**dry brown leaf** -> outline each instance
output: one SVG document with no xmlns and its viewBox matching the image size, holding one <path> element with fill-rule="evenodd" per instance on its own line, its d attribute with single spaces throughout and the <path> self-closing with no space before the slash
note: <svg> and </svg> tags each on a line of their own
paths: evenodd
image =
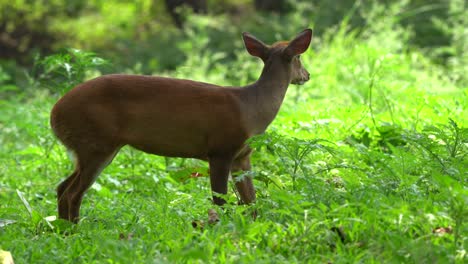
<svg viewBox="0 0 468 264">
<path fill-rule="evenodd" d="M 200 220 L 195 220 L 193 221 L 192 222 L 192 226 L 194 229 L 198 229 L 203 230 L 204 228 L 204 222 Z"/>
<path fill-rule="evenodd" d="M 453 231 L 452 227 L 450 226 L 446 227 L 437 227 L 431 231 L 435 234 L 442 235 L 447 234 L 451 234 Z"/>
<path fill-rule="evenodd" d="M 213 209 L 209 209 L 208 212 L 208 223 L 212 225 L 215 224 L 220 221 L 219 216 L 215 210 Z"/>
<path fill-rule="evenodd" d="M 133 233 L 129 233 L 125 235 L 124 233 L 120 233 L 119 235 L 119 239 L 122 240 L 131 240 L 133 237 Z"/>
<path fill-rule="evenodd" d="M 192 172 L 190 176 L 192 178 L 196 178 L 205 176 L 201 173 L 197 172 Z"/>
</svg>

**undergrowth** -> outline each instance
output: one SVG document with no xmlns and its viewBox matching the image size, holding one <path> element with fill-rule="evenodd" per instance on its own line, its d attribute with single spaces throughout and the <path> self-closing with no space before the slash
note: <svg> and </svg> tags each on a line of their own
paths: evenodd
<svg viewBox="0 0 468 264">
<path fill-rule="evenodd" d="M 468 169 L 467 90 L 419 52 L 405 48 L 408 32 L 387 19 L 377 25 L 371 25 L 363 32 L 350 31 L 345 21 L 340 27 L 316 36 L 311 49 L 301 58 L 312 79 L 303 86 L 291 86 L 279 115 L 266 133 L 251 139 L 253 171 L 248 174 L 254 178 L 258 199 L 253 206 L 237 206 L 238 197 L 232 190 L 227 198 L 229 203 L 223 211 L 217 208 L 222 220 L 217 225 L 194 228 L 191 224 L 206 221 L 207 211 L 212 208 L 207 164 L 201 161 L 151 156 L 125 147 L 88 192 L 83 203 L 81 224 L 73 225 L 54 219 L 56 212 L 55 188 L 73 169 L 64 149 L 51 134 L 48 113 L 59 96 L 81 81 L 99 75 L 105 62 L 94 54 L 72 49 L 38 60 L 35 71 L 30 74 L 29 89 L 19 89 L 1 84 L 8 77 L 0 71 L 0 86 L 5 99 L 0 99 L 0 248 L 11 252 L 17 263 L 205 263 L 328 263 L 462 263 L 466 262 L 468 201 L 467 184 Z M 240 36 L 232 59 L 228 54 L 205 52 L 191 56 L 176 70 L 162 74 L 226 85 L 240 85 L 254 81 L 260 72 L 261 63 L 243 51 Z M 196 47 L 203 47 L 207 37 L 203 31 L 204 18 L 192 18 L 198 26 L 190 36 L 191 46 L 180 46 L 188 53 Z M 291 27 L 299 25 L 303 18 L 297 17 Z M 255 221 L 251 216 L 254 209 L 259 214 Z M 138 67 L 127 71 L 138 73 Z"/>
</svg>

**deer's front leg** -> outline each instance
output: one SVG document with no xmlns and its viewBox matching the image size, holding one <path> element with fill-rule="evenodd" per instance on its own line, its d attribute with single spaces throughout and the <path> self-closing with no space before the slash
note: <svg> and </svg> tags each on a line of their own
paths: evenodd
<svg viewBox="0 0 468 264">
<path fill-rule="evenodd" d="M 243 177 L 238 177 L 240 172 L 245 172 L 251 170 L 250 157 L 251 151 L 250 147 L 246 146 L 244 150 L 239 154 L 233 162 L 231 168 L 231 173 L 232 173 L 236 188 L 240 196 L 242 204 L 249 204 L 254 202 L 256 198 L 255 189 L 253 185 L 252 178 L 247 175 L 243 175 Z"/>
<path fill-rule="evenodd" d="M 216 205 L 223 206 L 226 202 L 225 200 L 217 195 L 218 194 L 226 195 L 228 187 L 228 180 L 231 166 L 232 162 L 232 157 L 224 157 L 216 156 L 214 157 L 210 157 L 209 161 L 210 175 L 210 179 L 211 187 L 213 194 L 213 201 Z"/>
</svg>

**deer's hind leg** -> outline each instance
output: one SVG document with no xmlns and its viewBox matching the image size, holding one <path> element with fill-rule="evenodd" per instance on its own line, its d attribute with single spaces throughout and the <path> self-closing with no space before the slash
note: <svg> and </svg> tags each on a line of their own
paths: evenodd
<svg viewBox="0 0 468 264">
<path fill-rule="evenodd" d="M 247 145 L 238 155 L 233 162 L 231 168 L 231 173 L 237 190 L 240 196 L 242 204 L 249 204 L 254 202 L 256 198 L 255 189 L 253 185 L 252 179 L 249 175 L 245 175 L 239 176 L 240 172 L 246 172 L 251 170 L 250 156 L 252 151 Z"/>
<path fill-rule="evenodd" d="M 83 147 L 73 152 L 76 153 L 76 159 L 75 170 L 67 179 L 60 183 L 57 189 L 58 209 L 59 218 L 67 220 L 76 223 L 79 219 L 79 212 L 83 196 L 88 189 L 94 182 L 101 172 L 112 160 L 118 151 L 120 147 L 108 147 L 87 149 Z"/>
<path fill-rule="evenodd" d="M 59 184 L 57 188 L 57 194 L 58 210 L 59 218 L 69 220 L 69 204 L 64 196 L 64 194 L 67 189 L 75 179 L 77 175 L 78 173 L 79 175 L 79 169 L 77 165 L 75 165 L 76 167 L 72 174 Z"/>
</svg>

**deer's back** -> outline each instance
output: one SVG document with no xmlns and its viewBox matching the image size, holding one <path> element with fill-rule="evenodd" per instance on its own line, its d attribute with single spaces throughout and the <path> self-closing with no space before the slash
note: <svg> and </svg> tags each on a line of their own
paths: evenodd
<svg viewBox="0 0 468 264">
<path fill-rule="evenodd" d="M 54 107 L 51 114 L 51 124 L 55 133 L 64 144 L 73 149 L 74 145 L 89 143 L 97 138 L 117 144 L 124 145 L 128 144 L 147 152 L 169 156 L 196 157 L 204 158 L 209 152 L 218 151 L 225 151 L 236 148 L 244 142 L 247 136 L 243 123 L 237 89 L 218 86 L 194 81 L 150 76 L 128 75 L 105 75 L 79 85 L 74 88 L 60 99 Z"/>
</svg>

